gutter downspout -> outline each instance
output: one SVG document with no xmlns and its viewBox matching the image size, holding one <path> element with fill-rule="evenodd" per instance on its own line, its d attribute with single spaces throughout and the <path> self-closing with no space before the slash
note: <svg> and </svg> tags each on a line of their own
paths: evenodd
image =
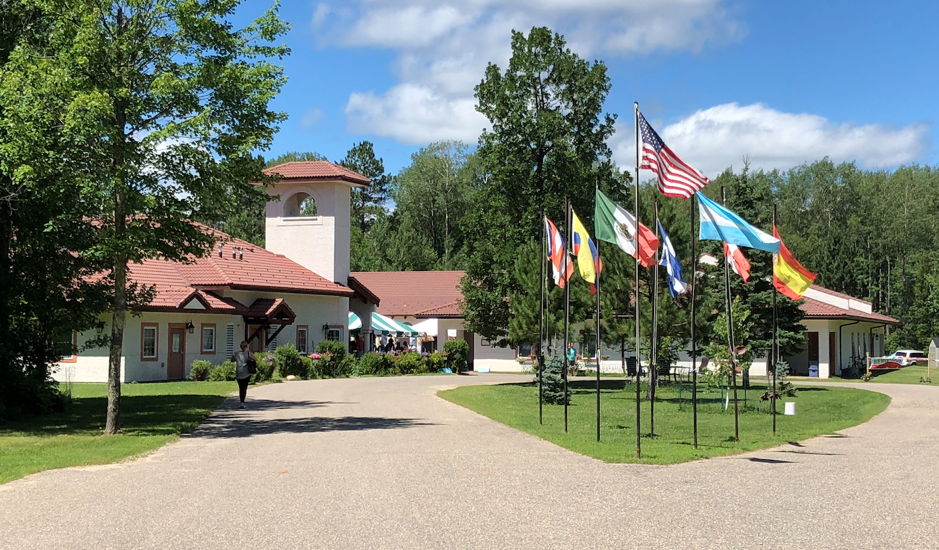
<svg viewBox="0 0 939 550">
<path fill-rule="evenodd" d="M 854 322 L 844 324 L 839 326 L 838 335 L 839 333 L 838 344 L 838 352 L 839 374 L 843 373 L 843 355 L 841 352 L 843 348 L 842 341 L 842 328 L 853 325 L 859 324 L 861 322 L 858 320 L 852 321 Z"/>
</svg>

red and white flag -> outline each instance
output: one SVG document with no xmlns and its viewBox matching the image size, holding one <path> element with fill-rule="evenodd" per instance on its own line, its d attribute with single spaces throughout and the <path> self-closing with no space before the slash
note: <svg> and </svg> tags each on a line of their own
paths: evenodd
<svg viewBox="0 0 939 550">
<path fill-rule="evenodd" d="M 655 173 L 658 178 L 658 189 L 664 196 L 683 198 L 688 199 L 705 186 L 710 180 L 700 172 L 684 162 L 669 148 L 645 119 L 642 114 L 638 112 L 639 128 L 642 141 L 641 162 L 639 168 L 648 169 Z"/>
<path fill-rule="evenodd" d="M 726 261 L 728 261 L 733 271 L 737 274 L 742 277 L 745 283 L 748 281 L 749 275 L 750 265 L 740 248 L 736 245 L 724 242 L 724 252 Z"/>
<path fill-rule="evenodd" d="M 552 273 L 553 279 L 556 285 L 563 288 L 575 271 L 573 263 L 570 259 L 565 248 L 565 244 L 562 236 L 552 221 L 545 217 L 546 231 L 548 247 L 548 254 L 552 267 Z"/>
</svg>

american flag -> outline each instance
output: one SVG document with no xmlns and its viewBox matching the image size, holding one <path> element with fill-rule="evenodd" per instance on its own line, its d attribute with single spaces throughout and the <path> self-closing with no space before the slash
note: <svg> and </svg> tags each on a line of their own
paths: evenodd
<svg viewBox="0 0 939 550">
<path fill-rule="evenodd" d="M 668 147 L 639 112 L 639 123 L 642 140 L 642 151 L 640 168 L 652 170 L 658 177 L 658 188 L 663 195 L 671 197 L 689 198 L 711 181 L 700 172 L 685 163 Z"/>
</svg>

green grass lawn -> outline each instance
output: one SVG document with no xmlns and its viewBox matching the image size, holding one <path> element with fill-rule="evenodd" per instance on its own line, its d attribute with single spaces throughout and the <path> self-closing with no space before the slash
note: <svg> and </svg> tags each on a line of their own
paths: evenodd
<svg viewBox="0 0 939 550">
<path fill-rule="evenodd" d="M 72 401 L 63 413 L 48 415 L 23 422 L 0 425 L 0 484 L 43 470 L 73 466 L 113 463 L 129 457 L 154 450 L 194 429 L 231 393 L 237 391 L 236 382 L 171 382 L 173 383 L 122 384 L 122 435 L 103 437 L 107 399 L 107 384 L 72 384 Z"/>
<path fill-rule="evenodd" d="M 706 391 L 702 385 L 698 401 L 699 448 L 695 450 L 692 444 L 692 410 L 689 391 L 684 391 L 680 396 L 675 384 L 659 387 L 655 409 L 656 438 L 649 437 L 650 402 L 643 400 L 641 408 L 642 459 L 636 459 L 635 386 L 621 381 L 601 380 L 601 442 L 596 441 L 596 382 L 576 381 L 569 383 L 573 394 L 569 412 L 569 432 L 563 432 L 563 406 L 544 405 L 544 425 L 539 425 L 537 385 L 531 384 L 512 384 L 481 386 L 467 386 L 440 392 L 439 396 L 512 427 L 539 437 L 573 451 L 608 462 L 633 462 L 655 464 L 673 464 L 697 459 L 735 454 L 802 440 L 821 434 L 827 434 L 865 422 L 886 408 L 891 399 L 883 394 L 850 388 L 830 387 L 802 387 L 793 399 L 797 404 L 797 416 L 777 415 L 777 437 L 772 437 L 772 420 L 768 404 L 758 402 L 763 389 L 752 389 L 747 392 L 748 402 L 743 404 L 744 393 L 740 389 L 740 442 L 733 441 L 734 429 L 733 401 L 729 410 L 722 412 L 718 390 Z M 781 413 L 784 404 L 778 403 Z M 779 460 L 787 460 L 782 453 Z"/>
<path fill-rule="evenodd" d="M 895 371 L 885 373 L 872 378 L 871 382 L 912 384 L 919 384 L 921 378 L 926 378 L 927 374 L 927 368 L 924 364 L 923 365 L 907 366 Z M 939 385 L 939 370 L 930 366 L 929 373 L 929 378 L 932 380 L 931 385 L 935 386 Z"/>
</svg>

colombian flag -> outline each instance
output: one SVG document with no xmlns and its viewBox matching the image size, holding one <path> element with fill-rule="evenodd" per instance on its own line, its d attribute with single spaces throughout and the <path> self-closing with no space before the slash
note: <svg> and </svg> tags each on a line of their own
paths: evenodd
<svg viewBox="0 0 939 550">
<path fill-rule="evenodd" d="M 780 246 L 779 253 L 773 256 L 774 265 L 773 269 L 774 281 L 774 287 L 780 292 L 793 300 L 799 300 L 815 279 L 817 275 L 808 271 L 798 262 L 780 239 Z M 774 224 L 774 237 L 779 238 L 778 230 Z"/>
<path fill-rule="evenodd" d="M 574 254 L 577 258 L 578 265 L 581 276 L 593 286 L 596 282 L 599 274 L 602 269 L 602 263 L 598 256 L 595 244 L 591 239 L 586 229 L 574 212 L 572 210 L 573 250 Z"/>
</svg>

